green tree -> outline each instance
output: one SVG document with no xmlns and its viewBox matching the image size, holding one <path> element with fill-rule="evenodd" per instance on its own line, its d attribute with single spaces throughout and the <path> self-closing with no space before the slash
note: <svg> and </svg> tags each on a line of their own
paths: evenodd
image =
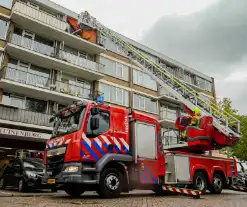
<svg viewBox="0 0 247 207">
<path fill-rule="evenodd" d="M 247 116 L 239 114 L 238 110 L 234 109 L 232 106 L 232 102 L 229 98 L 225 98 L 217 104 L 219 108 L 230 114 L 239 120 L 240 120 L 241 124 L 241 131 L 242 135 L 240 139 L 240 143 L 232 147 L 227 147 L 220 150 L 220 152 L 228 156 L 229 157 L 235 157 L 243 161 L 247 161 Z M 237 125 L 235 124 L 234 124 L 235 126 Z"/>
</svg>

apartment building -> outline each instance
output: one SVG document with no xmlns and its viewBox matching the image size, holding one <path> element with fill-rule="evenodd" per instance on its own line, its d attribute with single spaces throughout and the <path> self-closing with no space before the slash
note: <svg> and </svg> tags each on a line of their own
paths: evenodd
<svg viewBox="0 0 247 207">
<path fill-rule="evenodd" d="M 53 127 L 49 122 L 51 113 L 76 100 L 87 99 L 92 99 L 98 94 L 103 94 L 105 102 L 122 107 L 130 107 L 156 117 L 160 120 L 165 145 L 177 144 L 177 134 L 173 124 L 177 116 L 184 113 L 183 104 L 178 101 L 132 61 L 114 44 L 109 39 L 102 39 L 98 33 L 92 28 L 85 28 L 85 30 L 78 30 L 77 20 L 79 15 L 48 0 L 5 0 L 0 2 L 0 59 L 1 63 L 0 78 L 0 158 L 1 152 L 7 154 L 19 148 L 41 150 L 45 147 L 45 142 L 50 136 Z M 153 61 L 163 65 L 173 74 L 205 96 L 215 97 L 214 79 L 201 73 L 141 44 L 119 34 L 121 38 L 127 41 Z"/>
</svg>

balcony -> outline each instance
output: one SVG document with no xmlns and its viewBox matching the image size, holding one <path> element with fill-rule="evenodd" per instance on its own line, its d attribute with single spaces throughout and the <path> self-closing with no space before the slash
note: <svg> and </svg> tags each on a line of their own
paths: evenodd
<svg viewBox="0 0 247 207">
<path fill-rule="evenodd" d="M 26 4 L 22 2 L 16 2 L 13 7 L 11 16 L 11 20 L 23 28 L 34 32 L 42 36 L 47 37 L 51 39 L 55 39 L 59 41 L 64 42 L 74 48 L 80 49 L 82 48 L 86 51 L 92 54 L 99 54 L 105 51 L 104 48 L 96 44 L 90 42 L 86 40 L 69 33 L 70 32 L 66 32 L 67 26 L 67 22 L 63 21 L 52 15 L 33 7 Z"/>
<path fill-rule="evenodd" d="M 161 107 L 160 112 L 160 118 L 159 123 L 160 121 L 161 127 L 167 128 L 165 127 L 174 128 L 174 122 L 176 121 L 177 117 L 177 113 L 176 111 L 165 107 Z"/>
<path fill-rule="evenodd" d="M 168 92 L 165 88 L 161 86 L 160 88 L 160 92 L 159 95 L 158 100 L 162 100 L 178 104 L 181 104 L 181 102 L 177 100 L 178 99 L 174 96 L 173 95 L 172 93 Z"/>
<path fill-rule="evenodd" d="M 52 131 L 52 126 L 50 122 L 49 124 L 50 115 L 46 114 L 39 113 L 25 110 L 12 107 L 8 106 L 0 105 L 0 122 L 1 124 L 12 125 L 34 128 L 36 127 L 38 129 L 45 129 L 51 131 Z"/>
<path fill-rule="evenodd" d="M 41 43 L 32 39 L 15 34 L 13 34 L 10 42 L 6 46 L 6 50 L 11 56 L 21 60 L 25 60 L 35 65 L 50 69 L 59 68 L 61 71 L 70 72 L 78 76 L 91 81 L 102 79 L 104 75 L 100 71 L 104 66 L 95 62 L 89 60 L 61 50 L 56 51 L 56 48 L 52 47 L 52 46 Z"/>
<path fill-rule="evenodd" d="M 27 72 L 22 68 L 19 67 L 13 68 L 8 67 L 1 70 L 0 78 L 1 77 L 0 83 L 0 87 L 7 91 L 11 93 L 15 93 L 24 95 L 30 97 L 36 98 L 42 100 L 52 100 L 57 102 L 63 104 L 67 105 L 76 100 L 91 99 L 91 95 L 92 93 L 91 88 L 87 88 L 82 85 L 84 84 L 74 82 L 69 80 L 67 83 L 51 79 L 48 77 L 42 76 L 32 73 Z"/>
</svg>

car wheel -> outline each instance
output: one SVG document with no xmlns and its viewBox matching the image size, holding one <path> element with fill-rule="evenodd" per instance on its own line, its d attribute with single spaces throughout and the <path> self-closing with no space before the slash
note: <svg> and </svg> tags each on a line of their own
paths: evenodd
<svg viewBox="0 0 247 207">
<path fill-rule="evenodd" d="M 6 187 L 4 178 L 2 177 L 0 180 L 0 189 L 5 189 L 5 187 Z"/>
<path fill-rule="evenodd" d="M 72 197 L 79 197 L 85 192 L 85 188 L 81 185 L 67 185 L 65 188 L 65 192 Z"/>
<path fill-rule="evenodd" d="M 119 197 L 120 193 L 122 192 L 123 186 L 123 175 L 117 170 L 113 168 L 109 168 L 109 169 L 104 170 L 100 177 L 100 179 L 99 186 L 97 191 L 101 198 L 115 198 Z"/>
<path fill-rule="evenodd" d="M 208 184 L 206 175 L 202 172 L 196 172 L 193 179 L 193 189 L 201 191 L 201 192 L 203 195 L 206 191 L 208 187 Z"/>
<path fill-rule="evenodd" d="M 18 191 L 21 192 L 25 192 L 26 190 L 26 184 L 24 179 L 20 179 L 18 185 Z"/>
<path fill-rule="evenodd" d="M 216 194 L 220 194 L 222 192 L 224 183 L 222 176 L 218 173 L 215 173 L 215 174 L 213 178 L 213 182 L 209 189 L 211 193 Z"/>
</svg>

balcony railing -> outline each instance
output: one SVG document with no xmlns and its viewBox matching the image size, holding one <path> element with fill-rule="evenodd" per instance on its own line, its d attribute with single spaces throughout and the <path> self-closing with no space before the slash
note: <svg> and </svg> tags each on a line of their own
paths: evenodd
<svg viewBox="0 0 247 207">
<path fill-rule="evenodd" d="M 23 68 L 16 66 L 16 68 L 13 68 L 9 67 L 5 68 L 6 72 L 6 73 L 5 77 L 0 76 L 2 78 L 24 84 L 34 86 L 40 88 L 46 89 L 48 90 L 66 94 L 79 97 L 79 98 L 83 98 L 90 99 L 91 97 L 91 88 L 86 88 L 83 83 L 80 83 L 72 81 L 68 81 L 67 83 L 55 80 L 49 78 L 49 73 L 45 78 L 45 75 L 43 76 L 28 72 Z"/>
<path fill-rule="evenodd" d="M 160 95 L 162 96 L 166 96 L 171 98 L 176 99 L 176 98 L 172 93 L 168 92 L 165 88 L 161 87 L 160 90 Z"/>
<path fill-rule="evenodd" d="M 105 66 L 103 65 L 75 55 L 66 51 L 60 50 L 56 53 L 56 48 L 36 41 L 32 39 L 18 35 L 19 34 L 13 34 L 12 36 L 11 43 L 36 52 L 45 55 L 70 63 L 76 66 L 77 66 L 91 70 L 100 72 L 100 70 Z"/>
<path fill-rule="evenodd" d="M 52 127 L 52 126 L 49 122 L 49 120 L 51 116 L 47 114 L 45 114 L 34 112 L 16 108 L 0 105 L 0 120 L 5 120 L 10 121 L 19 122 L 27 124 L 31 124 L 41 126 Z"/>
<path fill-rule="evenodd" d="M 98 71 L 100 68 L 99 69 L 100 65 L 102 69 L 103 65 L 97 63 L 81 57 L 75 55 L 65 51 L 60 50 L 58 54 L 58 58 L 65 61 L 70 63 L 74 65 L 81 66 L 79 67 L 86 68 L 91 70 Z"/>
<path fill-rule="evenodd" d="M 54 16 L 43 11 L 38 10 L 38 9 L 28 5 L 22 2 L 16 2 L 13 8 L 13 12 L 17 12 L 29 17 L 36 20 L 53 27 L 61 30 L 65 31 L 67 27 L 67 23 L 59 19 Z"/>
<path fill-rule="evenodd" d="M 12 36 L 11 43 L 14 43 L 12 44 L 20 46 L 22 47 L 36 52 L 39 53 L 52 57 L 54 57 L 55 53 L 55 48 L 49 45 L 48 45 L 41 43 L 38 42 L 30 38 L 24 37 L 17 34 L 13 34 Z"/>
<path fill-rule="evenodd" d="M 161 107 L 160 111 L 160 115 L 161 119 L 166 119 L 171 121 L 175 121 L 177 118 L 177 112 L 173 110 L 166 108 Z"/>
</svg>

